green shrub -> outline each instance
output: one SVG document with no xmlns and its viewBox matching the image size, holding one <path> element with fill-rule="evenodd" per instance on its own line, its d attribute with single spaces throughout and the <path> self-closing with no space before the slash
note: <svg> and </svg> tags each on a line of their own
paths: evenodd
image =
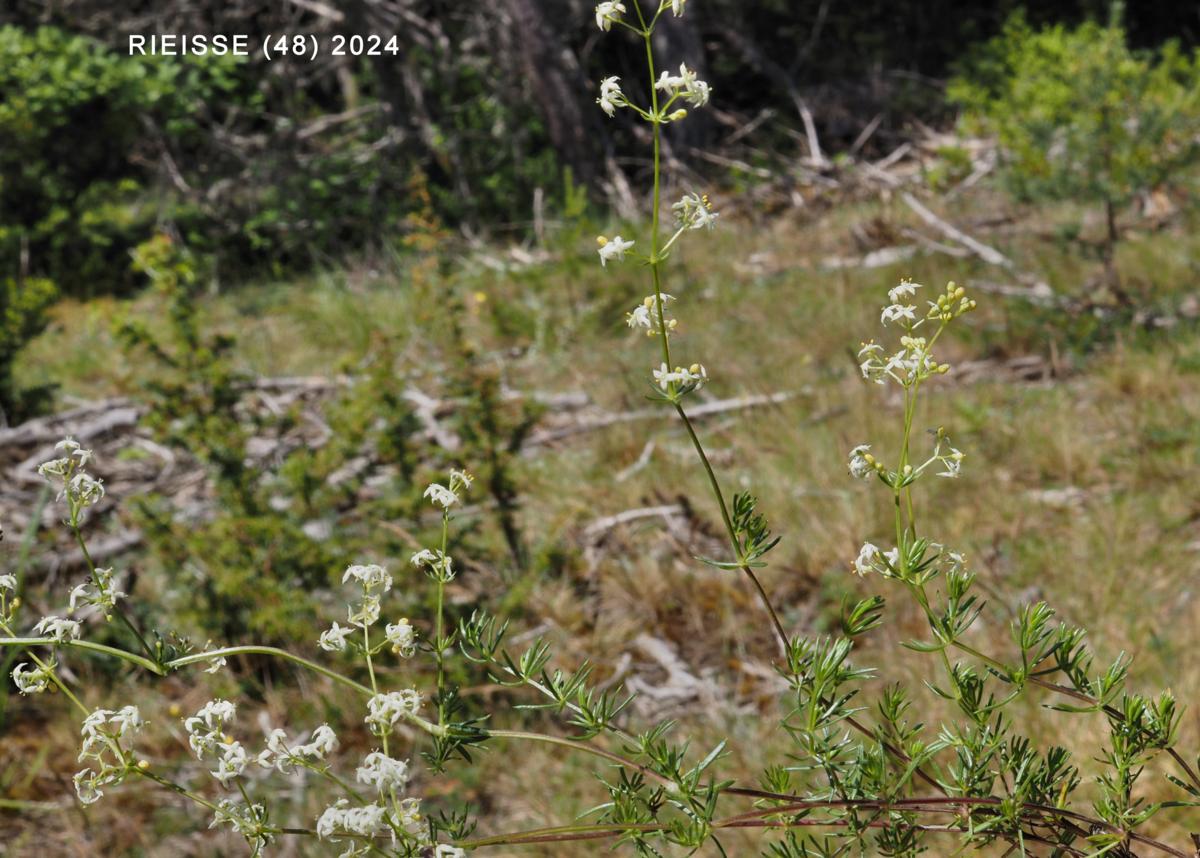
<svg viewBox="0 0 1200 858">
<path fill-rule="evenodd" d="M 20 348 L 45 328 L 45 311 L 58 295 L 55 285 L 49 280 L 32 278 L 19 281 L 9 278 L 0 281 L 0 423 L 18 423 L 35 410 L 50 391 L 46 388 L 22 391 L 16 389 L 13 377 L 13 363 Z"/>
<path fill-rule="evenodd" d="M 1155 54 L 1131 51 L 1116 8 L 1107 27 L 1091 21 L 1073 29 L 1061 25 L 1034 31 L 1022 16 L 1016 16 L 951 85 L 948 95 L 963 106 L 968 124 L 996 135 L 1001 146 L 1003 177 L 1016 198 L 1032 200 L 1078 200 L 1104 207 L 1106 226 L 1102 249 L 1109 286 L 1120 289 L 1114 254 L 1118 240 L 1117 215 L 1140 192 L 1178 180 L 1200 153 L 1200 55 L 1188 57 L 1172 42 Z"/>
</svg>

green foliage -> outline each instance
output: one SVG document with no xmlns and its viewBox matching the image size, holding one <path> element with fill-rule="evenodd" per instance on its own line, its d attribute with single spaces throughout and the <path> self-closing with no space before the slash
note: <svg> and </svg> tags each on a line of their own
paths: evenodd
<svg viewBox="0 0 1200 858">
<path fill-rule="evenodd" d="M 171 197 L 159 198 L 149 192 L 145 162 L 162 144 L 148 126 L 177 141 L 183 152 L 195 144 L 202 104 L 234 98 L 231 63 L 213 57 L 201 63 L 176 62 L 161 58 L 121 57 L 91 39 L 46 26 L 30 32 L 6 26 L 0 29 L 0 188 L 0 271 L 8 273 L 24 269 L 50 277 L 69 293 L 93 294 L 128 287 L 134 282 L 127 265 L 130 248 L 151 235 L 159 218 L 173 214 Z"/>
<path fill-rule="evenodd" d="M 154 368 L 145 387 L 153 405 L 147 422 L 162 442 L 195 457 L 208 466 L 214 484 L 217 508 L 203 521 L 184 521 L 163 497 L 139 499 L 135 510 L 151 551 L 165 568 L 186 582 L 178 589 L 188 596 L 179 607 L 190 628 L 235 639 L 248 632 L 277 643 L 312 627 L 316 617 L 310 600 L 296 597 L 296 593 L 323 587 L 336 563 L 324 547 L 306 534 L 299 521 L 270 509 L 271 481 L 249 464 L 249 440 L 267 425 L 241 409 L 247 381 L 230 363 L 231 338 L 203 332 L 195 302 L 198 273 L 193 256 L 165 236 L 158 236 L 138 247 L 133 266 L 149 278 L 167 302 L 169 319 L 165 330 L 154 330 L 143 322 L 129 320 L 118 331 L 129 352 L 149 355 Z M 248 585 L 257 593 L 254 599 L 244 598 Z"/>
<path fill-rule="evenodd" d="M 1074 29 L 1060 25 L 1034 31 L 1021 14 L 1013 17 L 1000 36 L 988 43 L 949 86 L 949 97 L 963 106 L 968 127 L 997 135 L 1002 151 L 1003 176 L 1014 196 L 1030 200 L 1077 200 L 1104 205 L 1108 226 L 1103 250 L 1111 281 L 1116 280 L 1112 256 L 1118 236 L 1114 215 L 1140 192 L 1184 179 L 1183 171 L 1200 157 L 1200 52 L 1189 57 L 1172 41 L 1155 54 L 1130 49 L 1117 5 L 1108 26 L 1089 21 Z"/>
<path fill-rule="evenodd" d="M 965 107 L 968 119 L 997 135 L 1005 153 L 1005 175 L 1015 193 L 1027 198 L 1073 198 L 1124 205 L 1139 191 L 1171 181 L 1200 154 L 1200 55 L 1189 57 L 1174 43 L 1167 43 L 1157 55 L 1131 50 L 1118 18 L 1104 27 L 1092 21 L 1073 29 L 1060 25 L 1036 31 L 1020 15 L 1011 20 L 1002 35 L 988 45 L 969 71 L 951 84 L 949 95 Z"/>
<path fill-rule="evenodd" d="M 13 377 L 13 363 L 21 347 L 40 333 L 46 326 L 46 310 L 57 296 L 57 289 L 50 280 L 33 278 L 20 280 L 0 279 L 0 422 L 11 424 L 18 423 L 37 410 L 40 403 L 50 392 L 46 389 L 20 391 L 16 389 Z"/>
</svg>

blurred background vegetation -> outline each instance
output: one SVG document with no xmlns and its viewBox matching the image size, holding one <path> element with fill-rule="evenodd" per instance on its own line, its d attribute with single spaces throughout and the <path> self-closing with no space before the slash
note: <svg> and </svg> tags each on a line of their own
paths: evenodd
<svg viewBox="0 0 1200 858">
<path fill-rule="evenodd" d="M 776 740 L 740 714 L 770 706 L 772 643 L 739 583 L 694 563 L 720 532 L 670 424 L 646 416 L 642 377 L 650 359 L 619 320 L 644 293 L 637 267 L 599 270 L 593 235 L 645 217 L 646 140 L 591 105 L 601 75 L 641 81 L 640 55 L 616 38 L 601 39 L 582 0 L 272 2 L 11 0 L 0 9 L 0 395 L 4 569 L 20 572 L 31 618 L 55 608 L 74 562 L 42 487 L 22 476 L 55 431 L 89 429 L 111 496 L 88 523 L 150 628 L 172 628 L 191 640 L 306 642 L 341 611 L 336 585 L 347 562 L 371 558 L 398 568 L 431 528 L 419 492 L 444 467 L 466 465 L 481 478 L 455 552 L 466 568 L 450 595 L 457 613 L 482 604 L 556 640 L 569 666 L 596 657 L 598 676 L 653 687 L 691 676 L 683 698 L 651 696 L 640 714 L 692 716 L 695 698 L 726 700 L 688 728 L 744 743 L 734 766 L 749 773 Z M 977 321 L 947 349 L 963 365 L 934 410 L 973 459 L 940 505 L 947 541 L 966 547 L 1001 606 L 1042 597 L 1095 630 L 1101 652 L 1133 651 L 1151 684 L 1172 684 L 1182 698 L 1200 691 L 1198 610 L 1191 594 L 1200 550 L 1200 393 L 1200 241 L 1195 237 L 1200 125 L 1200 8 L 1188 3 L 984 0 L 691 0 L 684 19 L 666 18 L 659 47 L 672 63 L 688 60 L 714 86 L 713 108 L 666 132 L 671 189 L 711 190 L 723 218 L 711 240 L 680 252 L 688 325 L 721 370 L 704 396 L 762 393 L 770 408 L 717 410 L 704 427 L 730 480 L 759 493 L 784 541 L 767 581 L 793 630 L 819 633 L 835 624 L 849 559 L 885 518 L 841 478 L 845 451 L 885 425 L 846 352 L 871 333 L 885 288 L 906 275 L 934 286 L 953 278 L 982 293 Z M 37 705 L 0 695 L 0 843 L 87 843 L 84 854 L 207 854 L 175 811 L 131 802 L 157 825 L 142 831 L 111 815 L 81 821 L 60 804 L 76 731 L 65 716 L 44 728 Z M 127 57 L 127 34 L 180 33 L 396 33 L 399 54 L 301 63 L 250 58 Z M 563 817 L 589 804 L 583 770 L 545 797 L 496 762 L 454 796 L 511 825 Z M 242 663 L 212 682 L 256 695 L 275 717 L 340 718 L 336 695 L 292 693 L 267 663 Z M 132 678 L 96 663 L 82 679 L 100 694 L 139 693 Z M 512 693 L 462 674 L 466 699 L 502 704 Z M 670 643 L 680 660 L 667 667 L 636 643 L 646 634 Z M 206 691 L 176 683 L 158 691 L 186 709 Z M 61 751 L 25 760 L 43 728 L 61 738 Z M 429 614 L 415 585 L 399 597 L 412 618 Z M 908 670 L 882 641 L 874 655 L 894 672 Z M 319 806 L 318 794 L 294 796 L 298 814 Z"/>
</svg>

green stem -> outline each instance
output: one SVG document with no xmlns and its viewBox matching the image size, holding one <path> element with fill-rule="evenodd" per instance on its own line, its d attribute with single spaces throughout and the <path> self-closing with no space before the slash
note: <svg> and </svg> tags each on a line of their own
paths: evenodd
<svg viewBox="0 0 1200 858">
<path fill-rule="evenodd" d="M 100 587 L 95 564 L 91 556 L 76 519 L 72 519 L 71 528 L 82 553 L 93 584 L 99 592 Z M 134 625 L 119 606 L 114 605 L 113 610 L 121 622 L 136 639 L 147 656 L 151 659 L 155 659 L 155 653 L 150 647 L 142 634 Z"/>
<path fill-rule="evenodd" d="M 187 665 L 209 661 L 223 657 L 256 654 L 277 657 L 297 664 L 368 696 L 373 696 L 375 692 L 370 688 L 312 661 L 278 648 L 266 646 L 244 645 L 230 647 L 189 655 L 166 662 L 164 666 L 167 670 L 173 670 Z"/>
</svg>

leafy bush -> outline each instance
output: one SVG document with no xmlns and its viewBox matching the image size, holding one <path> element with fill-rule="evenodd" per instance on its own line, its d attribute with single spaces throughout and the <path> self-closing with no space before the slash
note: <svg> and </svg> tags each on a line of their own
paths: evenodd
<svg viewBox="0 0 1200 858">
<path fill-rule="evenodd" d="M 23 391 L 16 389 L 13 377 L 13 362 L 23 345 L 41 333 L 46 323 L 46 311 L 57 295 L 57 289 L 50 280 L 34 278 L 20 280 L 0 278 L 0 424 L 17 424 L 37 410 L 50 391 L 43 389 Z"/>
<path fill-rule="evenodd" d="M 1140 193 L 1185 178 L 1182 171 L 1200 156 L 1200 53 L 1188 58 L 1175 43 L 1167 43 L 1157 55 L 1130 50 L 1117 14 L 1106 27 L 1091 21 L 1073 29 L 1060 25 L 1034 31 L 1022 16 L 1012 18 L 1001 36 L 991 42 L 950 87 L 949 96 L 963 105 L 968 122 L 997 135 L 1002 151 L 1003 174 L 1011 191 L 1021 199 L 1076 200 L 1103 205 L 1106 225 L 1102 253 L 1110 287 L 1120 288 L 1114 253 L 1119 237 L 1116 215 Z"/>
</svg>

